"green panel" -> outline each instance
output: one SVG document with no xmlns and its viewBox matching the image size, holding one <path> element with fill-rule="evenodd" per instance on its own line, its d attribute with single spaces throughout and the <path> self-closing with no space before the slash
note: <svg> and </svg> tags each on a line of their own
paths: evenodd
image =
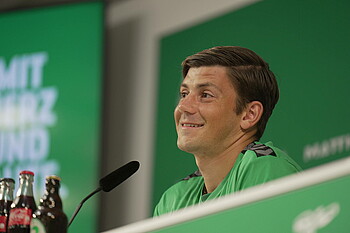
<svg viewBox="0 0 350 233">
<path fill-rule="evenodd" d="M 349 232 L 350 224 L 348 220 L 348 215 L 350 208 L 348 197 L 350 193 L 349 190 L 344 191 L 344 187 L 349 187 L 350 183 L 350 176 L 341 178 L 320 184 L 274 197 L 265 200 L 224 211 L 179 224 L 161 230 L 153 231 L 159 233 L 164 232 L 168 233 L 193 232 L 210 233 L 214 232 L 227 233 L 235 232 L 266 233 L 276 232 L 291 233 L 326 233 L 330 232 L 345 233 Z"/>
<path fill-rule="evenodd" d="M 57 174 L 62 178 L 61 195 L 63 199 L 64 210 L 69 219 L 82 198 L 96 188 L 99 169 L 99 160 L 101 81 L 101 70 L 103 23 L 103 6 L 101 2 L 91 2 L 87 3 L 63 5 L 12 12 L 0 14 L 0 165 L 0 176 L 8 176 L 18 180 L 18 171 L 24 169 L 35 171 L 35 196 L 37 204 L 44 190 L 44 180 L 46 175 Z M 96 232 L 97 226 L 97 198 L 89 201 L 70 228 L 70 232 Z"/>
<path fill-rule="evenodd" d="M 186 57 L 207 48 L 220 45 L 237 45 L 249 48 L 255 51 L 267 61 L 276 75 L 279 83 L 281 95 L 280 100 L 268 125 L 264 136 L 261 141 L 273 141 L 275 145 L 285 150 L 305 169 L 348 156 L 350 152 L 350 123 L 348 119 L 350 114 L 348 91 L 350 71 L 347 64 L 350 59 L 350 31 L 349 27 L 350 19 L 350 2 L 345 0 L 335 1 L 328 0 L 320 1 L 291 1 L 265 0 L 179 32 L 164 37 L 160 42 L 160 65 L 158 95 L 158 104 L 155 153 L 154 190 L 153 204 L 155 205 L 166 188 L 196 169 L 192 155 L 187 155 L 176 148 L 176 133 L 172 114 L 177 101 L 179 84 L 182 80 L 180 63 Z"/>
</svg>

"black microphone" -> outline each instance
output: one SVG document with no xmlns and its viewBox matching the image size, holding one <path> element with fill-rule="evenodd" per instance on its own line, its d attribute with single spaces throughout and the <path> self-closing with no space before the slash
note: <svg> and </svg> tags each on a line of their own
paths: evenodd
<svg viewBox="0 0 350 233">
<path fill-rule="evenodd" d="M 99 184 L 100 186 L 81 201 L 77 207 L 70 220 L 68 224 L 68 228 L 69 227 L 78 213 L 85 201 L 87 201 L 90 197 L 99 192 L 102 190 L 105 192 L 109 192 L 110 191 L 123 182 L 136 172 L 139 168 L 140 164 L 138 161 L 132 161 L 117 169 L 101 179 L 100 178 Z"/>
</svg>

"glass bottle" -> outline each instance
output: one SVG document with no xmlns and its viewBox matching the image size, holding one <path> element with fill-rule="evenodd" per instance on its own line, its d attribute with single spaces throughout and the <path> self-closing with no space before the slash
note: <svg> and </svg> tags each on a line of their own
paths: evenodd
<svg viewBox="0 0 350 233">
<path fill-rule="evenodd" d="M 19 181 L 19 187 L 14 201 L 11 206 L 10 213 L 8 228 L 8 233 L 30 233 L 30 225 L 32 217 L 33 212 L 37 209 L 33 195 L 33 191 L 34 173 L 30 171 L 21 171 Z"/>
<path fill-rule="evenodd" d="M 53 175 L 46 177 L 46 189 L 44 194 L 40 200 L 40 203 L 37 210 L 34 213 L 32 223 L 32 231 L 39 233 L 67 233 L 67 227 L 68 221 L 67 217 L 63 211 L 62 201 L 59 194 L 60 182 L 60 177 Z"/>
<path fill-rule="evenodd" d="M 13 193 L 15 181 L 11 178 L 1 178 L 0 181 L 0 233 L 4 233 L 7 232 L 8 221 L 9 219 L 9 214 L 12 202 L 13 202 Z"/>
</svg>

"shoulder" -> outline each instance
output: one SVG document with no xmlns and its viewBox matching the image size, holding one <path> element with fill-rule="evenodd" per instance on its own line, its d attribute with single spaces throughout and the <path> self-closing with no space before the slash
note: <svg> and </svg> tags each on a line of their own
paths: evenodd
<svg viewBox="0 0 350 233">
<path fill-rule="evenodd" d="M 198 170 L 193 173 L 187 176 L 174 184 L 167 190 L 166 190 L 165 194 L 173 194 L 179 195 L 179 194 L 184 192 L 188 192 L 188 190 L 193 190 L 193 187 L 195 187 L 201 183 L 202 182 L 203 182 L 202 174 Z"/>
<path fill-rule="evenodd" d="M 249 166 L 249 167 L 253 166 L 254 168 L 259 167 L 259 169 L 266 169 L 270 168 L 279 170 L 280 169 L 284 170 L 285 169 L 296 172 L 301 170 L 301 168 L 287 153 L 280 149 L 276 147 L 271 142 L 265 143 L 255 142 L 250 144 L 242 151 L 242 155 L 241 164 L 243 166 Z"/>
<path fill-rule="evenodd" d="M 202 175 L 199 170 L 198 170 L 194 172 L 180 180 L 174 184 L 167 190 L 166 190 L 165 194 L 172 194 L 179 195 L 183 195 L 183 193 L 187 193 L 193 190 L 199 185 L 204 182 L 203 179 Z"/>
<path fill-rule="evenodd" d="M 236 173 L 237 190 L 241 190 L 249 187 L 268 182 L 269 181 L 301 171 L 301 169 L 299 165 L 283 151 L 272 145 L 272 143 L 265 143 L 255 142 L 249 145 L 242 151 L 240 160 L 235 171 Z"/>
<path fill-rule="evenodd" d="M 266 143 L 254 142 L 246 146 L 246 148 L 241 152 L 244 154 L 248 153 L 254 155 L 254 157 L 258 158 L 264 156 L 272 156 L 277 157 L 277 155 L 274 149 L 276 149 L 277 148 L 273 147 L 271 141 L 270 143 Z"/>
<path fill-rule="evenodd" d="M 200 171 L 198 170 L 193 173 L 189 175 L 182 179 L 182 181 L 185 180 L 189 180 L 193 178 L 200 177 L 202 177 L 202 175 Z"/>
<path fill-rule="evenodd" d="M 175 211 L 182 208 L 198 203 L 198 194 L 202 188 L 203 180 L 202 176 L 195 172 L 176 183 L 166 190 L 163 194 L 159 202 L 156 207 L 154 212 L 154 216 L 158 216 L 166 213 Z"/>
</svg>

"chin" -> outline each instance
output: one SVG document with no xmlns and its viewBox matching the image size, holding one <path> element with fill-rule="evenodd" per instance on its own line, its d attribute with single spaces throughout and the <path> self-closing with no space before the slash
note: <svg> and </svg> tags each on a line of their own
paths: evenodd
<svg viewBox="0 0 350 233">
<path fill-rule="evenodd" d="M 177 145 L 179 149 L 185 152 L 190 153 L 194 153 L 198 147 L 199 146 L 196 146 L 192 144 L 187 142 L 188 143 L 184 143 L 178 142 Z"/>
<path fill-rule="evenodd" d="M 180 143 L 177 143 L 177 146 L 180 150 L 185 151 L 186 151 L 186 146 Z"/>
</svg>

